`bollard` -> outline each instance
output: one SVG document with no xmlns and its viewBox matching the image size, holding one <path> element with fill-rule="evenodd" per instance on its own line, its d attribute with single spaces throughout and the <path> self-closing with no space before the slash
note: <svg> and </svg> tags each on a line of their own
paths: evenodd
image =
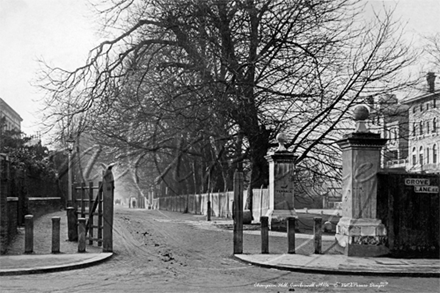
<svg viewBox="0 0 440 293">
<path fill-rule="evenodd" d="M 261 233 L 261 253 L 264 254 L 268 254 L 269 252 L 269 226 L 268 221 L 269 223 L 269 218 L 266 216 L 262 216 L 260 217 Z"/>
<path fill-rule="evenodd" d="M 317 254 L 321 254 L 322 252 L 322 218 L 318 217 L 314 217 L 314 253 Z"/>
<path fill-rule="evenodd" d="M 207 204 L 207 221 L 211 221 L 211 201 L 208 201 Z"/>
<path fill-rule="evenodd" d="M 288 254 L 295 254 L 295 232 L 296 218 L 294 217 L 288 217 L 287 220 L 287 230 L 288 248 Z"/>
<path fill-rule="evenodd" d="M 78 252 L 80 252 L 81 253 L 86 251 L 86 228 L 85 230 L 86 224 L 86 219 L 84 218 L 79 218 L 78 221 Z"/>
<path fill-rule="evenodd" d="M 60 217 L 52 217 L 52 253 L 59 253 L 60 251 Z"/>
<path fill-rule="evenodd" d="M 69 207 L 65 210 L 67 210 L 68 228 L 68 241 L 76 241 L 78 240 L 77 223 L 77 216 L 75 210 L 75 208 L 71 207 Z"/>
<path fill-rule="evenodd" d="M 234 223 L 233 244 L 233 248 L 234 254 L 243 254 L 243 186 L 244 180 L 243 173 L 235 170 L 234 177 L 233 185 L 234 192 L 233 215 Z"/>
<path fill-rule="evenodd" d="M 33 215 L 26 215 L 25 218 L 25 253 L 29 254 L 32 253 L 33 253 L 33 231 L 34 227 L 33 220 Z"/>
</svg>

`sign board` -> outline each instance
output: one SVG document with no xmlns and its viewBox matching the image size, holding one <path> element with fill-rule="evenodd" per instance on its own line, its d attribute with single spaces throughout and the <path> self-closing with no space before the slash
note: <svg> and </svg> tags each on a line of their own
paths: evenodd
<svg viewBox="0 0 440 293">
<path fill-rule="evenodd" d="M 429 179 L 419 178 L 405 178 L 405 185 L 410 186 L 428 186 L 430 185 L 430 181 Z"/>
<path fill-rule="evenodd" d="M 434 194 L 439 193 L 439 187 L 437 186 L 414 186 L 414 191 L 417 193 L 432 193 Z"/>
</svg>

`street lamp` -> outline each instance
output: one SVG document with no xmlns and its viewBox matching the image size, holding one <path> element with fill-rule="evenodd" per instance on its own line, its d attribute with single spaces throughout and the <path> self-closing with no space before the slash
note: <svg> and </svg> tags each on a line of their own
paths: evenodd
<svg viewBox="0 0 440 293">
<path fill-rule="evenodd" d="M 72 180 L 71 161 L 71 154 L 74 148 L 75 142 L 75 140 L 71 137 L 73 136 L 69 136 L 69 137 L 66 141 L 68 153 L 68 198 L 67 205 L 68 207 L 72 207 Z"/>
</svg>

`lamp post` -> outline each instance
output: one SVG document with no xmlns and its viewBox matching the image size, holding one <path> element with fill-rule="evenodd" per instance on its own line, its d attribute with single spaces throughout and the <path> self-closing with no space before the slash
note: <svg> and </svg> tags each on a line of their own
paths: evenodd
<svg viewBox="0 0 440 293">
<path fill-rule="evenodd" d="M 71 160 L 71 155 L 74 147 L 75 141 L 72 137 L 71 135 L 66 141 L 68 152 L 68 198 L 67 205 L 68 207 L 72 207 L 72 179 Z"/>
</svg>

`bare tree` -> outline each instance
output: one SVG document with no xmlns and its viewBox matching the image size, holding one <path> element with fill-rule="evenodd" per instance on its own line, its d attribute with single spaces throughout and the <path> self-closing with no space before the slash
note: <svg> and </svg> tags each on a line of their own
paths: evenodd
<svg viewBox="0 0 440 293">
<path fill-rule="evenodd" d="M 225 162 L 248 161 L 250 168 L 249 185 L 259 187 L 267 181 L 267 161 L 263 158 L 272 146 L 271 142 L 279 131 L 287 132 L 290 138 L 288 146 L 299 156 L 296 163 L 305 166 L 319 166 L 320 175 L 334 177 L 339 168 L 335 143 L 338 138 L 350 107 L 361 102 L 360 95 L 378 95 L 405 87 L 407 82 L 398 78 L 398 72 L 413 60 L 407 48 L 400 44 L 398 31 L 389 11 L 371 21 L 361 22 L 362 1 L 343 0 L 299 1 L 243 0 L 179 1 L 175 0 L 129 1 L 120 0 L 100 10 L 106 18 L 106 26 L 116 35 L 92 50 L 86 64 L 71 72 L 49 67 L 43 87 L 50 92 L 48 103 L 62 110 L 52 112 L 52 117 L 59 121 L 66 117 L 66 107 L 70 118 L 79 117 L 83 128 L 92 130 L 142 152 L 150 152 L 161 159 L 159 177 L 163 178 L 174 167 L 174 182 L 190 177 L 180 176 L 182 170 L 196 172 L 193 162 L 197 157 L 203 170 L 211 170 L 217 164 L 225 175 Z M 212 147 L 211 136 L 218 145 L 206 153 L 206 147 Z M 249 193 L 247 207 L 252 210 L 252 197 Z"/>
<path fill-rule="evenodd" d="M 440 33 L 438 33 L 427 38 L 428 42 L 427 46 L 424 48 L 426 53 L 428 54 L 430 61 L 434 66 L 439 67 L 440 65 Z"/>
</svg>

